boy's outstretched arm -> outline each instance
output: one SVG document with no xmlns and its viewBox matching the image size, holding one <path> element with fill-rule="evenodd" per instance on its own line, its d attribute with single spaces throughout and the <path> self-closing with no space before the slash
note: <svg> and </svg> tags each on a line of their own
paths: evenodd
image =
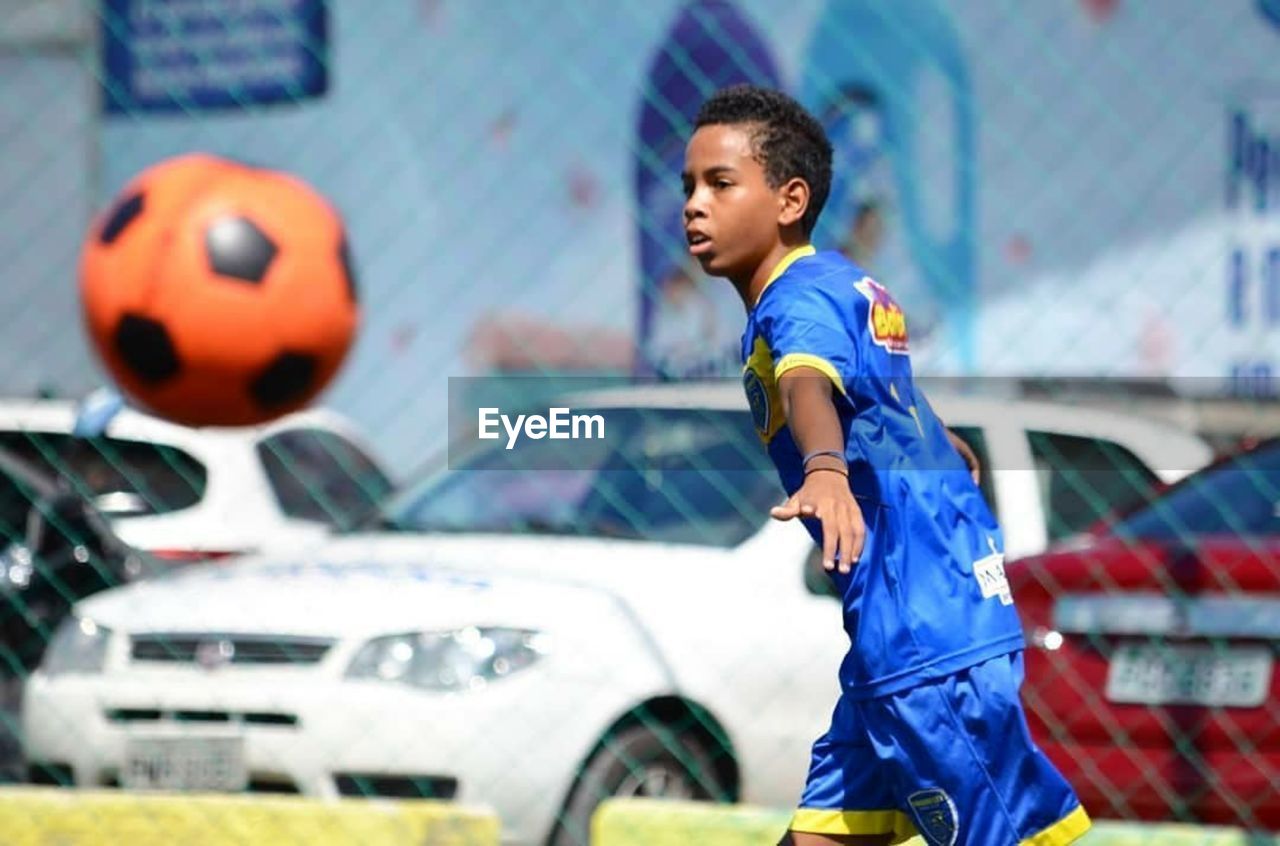
<svg viewBox="0 0 1280 846">
<path fill-rule="evenodd" d="M 806 463 L 803 485 L 783 505 L 773 508 L 771 514 L 775 519 L 788 520 L 798 517 L 813 517 L 821 521 L 823 541 L 823 565 L 826 570 L 834 570 L 838 551 L 840 573 L 849 573 L 861 553 L 865 537 L 865 527 L 861 511 L 849 488 L 847 464 L 843 458 L 845 448 L 844 435 L 832 397 L 833 384 L 825 374 L 813 368 L 801 367 L 784 372 L 778 383 L 785 417 L 802 456 L 829 450 L 837 455 L 817 455 Z"/>
</svg>

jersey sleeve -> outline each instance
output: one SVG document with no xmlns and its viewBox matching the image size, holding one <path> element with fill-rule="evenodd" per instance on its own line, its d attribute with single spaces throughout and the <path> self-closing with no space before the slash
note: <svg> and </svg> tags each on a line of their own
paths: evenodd
<svg viewBox="0 0 1280 846">
<path fill-rule="evenodd" d="M 790 280 L 784 278 L 775 283 L 780 288 L 760 304 L 759 324 L 774 361 L 774 377 L 779 380 L 785 373 L 800 367 L 809 367 L 825 374 L 842 394 L 847 394 L 847 386 L 856 379 L 859 364 L 855 342 L 849 328 L 849 305 L 841 303 L 825 288 L 802 279 Z"/>
</svg>

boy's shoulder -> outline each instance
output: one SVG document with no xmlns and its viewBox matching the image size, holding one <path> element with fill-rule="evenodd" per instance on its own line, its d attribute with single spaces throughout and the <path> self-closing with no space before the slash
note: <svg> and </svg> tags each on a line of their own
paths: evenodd
<svg viewBox="0 0 1280 846">
<path fill-rule="evenodd" d="M 778 281 L 791 277 L 795 279 L 807 279 L 811 281 L 818 281 L 833 277 L 841 277 L 845 276 L 858 278 L 867 273 L 844 254 L 834 250 L 822 250 L 803 257 L 793 263 Z"/>
<path fill-rule="evenodd" d="M 858 292 L 857 285 L 867 276 L 866 272 L 842 254 L 835 251 L 821 251 L 803 257 L 793 262 L 766 290 L 760 301 L 761 311 L 788 311 L 806 302 L 825 302 L 844 310 L 867 300 Z"/>
</svg>

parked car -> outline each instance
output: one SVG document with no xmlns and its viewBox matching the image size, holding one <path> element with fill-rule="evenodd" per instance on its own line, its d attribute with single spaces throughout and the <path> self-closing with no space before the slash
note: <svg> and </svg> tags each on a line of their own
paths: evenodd
<svg viewBox="0 0 1280 846">
<path fill-rule="evenodd" d="M 696 386 L 599 394 L 573 407 L 606 409 L 610 436 L 569 469 L 514 470 L 500 441 L 396 497 L 383 516 L 383 529 L 341 537 L 312 550 L 263 556 L 105 593 L 80 604 L 28 686 L 24 725 L 33 771 L 49 780 L 138 788 L 287 790 L 313 795 L 426 795 L 488 802 L 497 807 L 513 844 L 584 843 L 589 815 L 604 795 L 653 795 L 741 800 L 787 806 L 799 795 L 813 739 L 824 729 L 838 691 L 836 669 L 846 647 L 837 603 L 806 532 L 766 517 L 782 494 L 739 393 Z M 1002 506 L 1023 492 L 1039 503 L 1028 432 L 1107 445 L 1153 483 L 1161 476 L 1143 457 L 1174 475 L 1208 455 L 1195 438 L 1073 409 L 974 402 L 944 407 L 950 424 L 974 428 L 991 468 L 1020 455 L 1023 469 L 992 472 L 994 499 Z"/>
<path fill-rule="evenodd" d="M 1280 831 L 1280 678 L 1273 667 L 1280 650 L 1280 441 L 1271 441 L 1195 474 L 1150 503 L 1056 551 L 1025 560 L 1008 570 L 1023 620 L 1031 631 L 1024 695 L 1032 728 L 1043 748 L 1073 782 L 1083 801 L 1095 815 L 1237 824 Z"/>
<path fill-rule="evenodd" d="M 144 575 L 151 569 L 147 556 L 129 547 L 115 535 L 106 519 L 61 478 L 47 473 L 0 449 L 0 678 L 24 677 L 36 667 L 49 638 L 77 600 Z"/>
<path fill-rule="evenodd" d="M 314 541 L 338 527 L 366 516 L 391 489 L 390 479 L 352 424 L 337 414 L 319 409 L 286 416 L 264 427 L 188 429 L 126 408 L 113 416 L 101 436 L 77 437 L 77 404 L 67 401 L 0 400 L 0 447 L 31 464 L 65 477 L 110 520 L 116 533 L 128 544 L 163 560 L 182 561 L 216 558 L 262 549 L 274 544 L 284 547 Z"/>
<path fill-rule="evenodd" d="M 38 664 L 51 636 L 76 601 L 148 573 L 148 558 L 116 538 L 105 518 L 63 481 L 0 449 L 0 782 L 16 781 L 24 774 L 18 730 L 22 682 Z"/>
</svg>

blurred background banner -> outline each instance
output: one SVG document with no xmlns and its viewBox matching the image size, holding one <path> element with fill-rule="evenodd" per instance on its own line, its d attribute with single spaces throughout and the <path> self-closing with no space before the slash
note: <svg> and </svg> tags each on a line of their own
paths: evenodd
<svg viewBox="0 0 1280 846">
<path fill-rule="evenodd" d="M 298 101 L 323 94 L 327 85 L 327 18 L 324 0 L 265 0 L 186 3 L 127 0 L 106 0 L 102 9 L 104 107 L 110 112 L 161 111 L 189 111 L 222 107 L 242 107 L 281 101 Z"/>
<path fill-rule="evenodd" d="M 516 370 L 708 375 L 735 373 L 742 309 L 728 286 L 690 268 L 680 229 L 678 169 L 691 118 L 702 98 L 727 82 L 754 81 L 790 89 L 822 118 L 837 146 L 836 183 L 818 234 L 819 246 L 845 250 L 887 283 L 908 312 L 918 371 L 942 374 L 1223 377 L 1242 390 L 1267 390 L 1280 353 L 1280 269 L 1276 189 L 1280 29 L 1270 4 L 1249 0 L 1075 0 L 1051 4 L 739 0 L 557 5 L 553 13 L 515 1 L 387 0 L 376 12 L 348 0 L 273 0 L 214 4 L 113 0 L 100 6 L 6 1 L 0 121 L 11 153 L 1 165 L 0 246 L 10 259 L 0 351 L 30 363 L 0 378 L 6 391 L 82 393 L 100 380 L 83 347 L 74 312 L 74 264 L 87 216 L 142 168 L 180 152 L 203 150 L 296 172 L 334 200 L 348 220 L 365 297 L 366 327 L 351 363 L 326 401 L 373 429 L 397 458 L 441 445 L 445 376 Z"/>
</svg>

